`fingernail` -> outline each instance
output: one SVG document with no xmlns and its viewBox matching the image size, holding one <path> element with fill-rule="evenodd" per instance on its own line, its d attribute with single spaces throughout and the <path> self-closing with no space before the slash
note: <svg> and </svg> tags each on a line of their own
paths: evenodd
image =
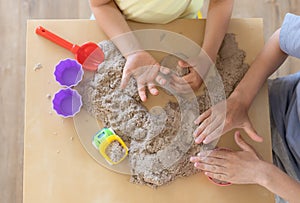
<svg viewBox="0 0 300 203">
<path fill-rule="evenodd" d="M 199 163 L 197 161 L 195 164 L 194 162 L 194 167 L 198 167 L 199 165 Z"/>
<path fill-rule="evenodd" d="M 197 137 L 195 140 L 196 143 L 199 144 L 201 143 L 201 138 Z"/>
<path fill-rule="evenodd" d="M 160 82 L 161 85 L 165 85 L 166 81 L 165 79 L 161 79 Z"/>
<path fill-rule="evenodd" d="M 159 92 L 156 90 L 152 90 L 151 93 L 155 95 L 156 94 Z"/>
<path fill-rule="evenodd" d="M 201 158 L 202 157 L 208 156 L 206 155 L 208 154 L 204 151 L 202 152 L 200 152 L 196 155 Z"/>
</svg>

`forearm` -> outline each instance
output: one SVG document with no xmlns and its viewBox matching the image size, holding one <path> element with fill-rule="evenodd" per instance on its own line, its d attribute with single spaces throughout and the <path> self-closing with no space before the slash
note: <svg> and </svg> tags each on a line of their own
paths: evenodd
<svg viewBox="0 0 300 203">
<path fill-rule="evenodd" d="M 121 13 L 115 4 L 112 0 L 90 0 L 90 6 L 98 24 L 105 33 L 115 44 L 119 49 L 124 56 L 127 57 L 127 55 L 133 52 L 138 49 L 139 44 L 133 33 L 130 34 L 131 30 L 123 15 Z M 132 48 L 132 50 L 128 50 L 128 46 Z M 125 35 L 123 34 L 128 33 Z"/>
<path fill-rule="evenodd" d="M 268 41 L 261 52 L 259 54 L 251 65 L 249 69 L 244 77 L 236 88 L 232 95 L 233 97 L 236 96 L 241 99 L 246 108 L 249 108 L 251 104 L 257 93 L 264 83 L 268 77 L 278 69 L 288 56 L 280 49 L 279 42 L 279 36 L 280 30 L 277 30 Z"/>
<path fill-rule="evenodd" d="M 102 1 L 96 0 L 90 0 L 90 6 L 93 13 L 96 19 L 97 23 L 101 28 L 107 35 L 108 37 L 112 38 L 123 33 L 125 33 L 131 31 L 128 25 L 120 11 L 118 9 L 114 2 L 110 0 L 100 0 Z"/>
<path fill-rule="evenodd" d="M 290 203 L 294 203 L 299 202 L 300 186 L 300 184 L 296 181 L 283 172 L 275 166 L 271 164 L 265 162 L 261 165 L 261 169 L 262 171 L 261 176 L 257 182 L 259 184 L 263 186 L 275 194 L 276 194 L 283 198 Z"/>
<path fill-rule="evenodd" d="M 215 61 L 219 49 L 223 40 L 224 36 L 227 31 L 228 26 L 231 16 L 234 1 L 232 0 L 210 0 L 210 2 L 208 10 L 206 23 L 205 30 L 205 34 L 203 43 L 202 47 L 213 61 Z"/>
</svg>

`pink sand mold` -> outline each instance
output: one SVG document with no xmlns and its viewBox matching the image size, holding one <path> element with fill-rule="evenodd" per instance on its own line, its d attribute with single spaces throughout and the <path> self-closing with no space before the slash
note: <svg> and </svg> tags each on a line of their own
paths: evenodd
<svg viewBox="0 0 300 203">
<path fill-rule="evenodd" d="M 62 89 L 55 93 L 53 100 L 52 99 L 53 108 L 56 112 L 59 115 L 65 118 L 72 117 L 77 114 L 80 110 L 82 105 L 82 98 L 80 94 L 75 90 L 68 88 L 64 89 Z"/>
<path fill-rule="evenodd" d="M 70 87 L 75 86 L 82 80 L 84 72 L 82 67 L 76 60 L 67 58 L 68 59 L 62 60 L 55 66 L 55 70 L 54 73 L 56 81 L 58 82 L 63 86 L 65 86 Z"/>
</svg>

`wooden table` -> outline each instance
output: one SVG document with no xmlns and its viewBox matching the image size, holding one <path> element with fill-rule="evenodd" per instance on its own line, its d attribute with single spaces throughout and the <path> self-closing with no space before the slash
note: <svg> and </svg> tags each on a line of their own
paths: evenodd
<svg viewBox="0 0 300 203">
<path fill-rule="evenodd" d="M 129 183 L 129 176 L 113 172 L 99 165 L 85 150 L 78 139 L 72 118 L 64 119 L 56 115 L 52 108 L 51 100 L 48 96 L 52 96 L 61 88 L 56 82 L 53 75 L 54 67 L 60 60 L 74 57 L 71 53 L 44 39 L 33 32 L 39 24 L 76 44 L 81 44 L 87 41 L 99 42 L 107 38 L 94 22 L 89 20 L 29 20 L 27 26 L 27 48 L 25 108 L 24 163 L 24 203 L 64 203 L 68 202 L 77 203 L 85 202 L 90 203 L 133 203 L 137 202 L 152 203 L 162 202 L 167 203 L 188 202 L 235 203 L 267 203 L 274 202 L 273 194 L 258 185 L 234 185 L 227 187 L 220 187 L 211 183 L 203 174 L 199 174 L 185 178 L 180 178 L 168 185 L 154 189 L 144 186 Z M 237 33 L 238 46 L 247 52 L 246 62 L 251 63 L 263 44 L 262 19 L 237 19 L 231 21 L 229 32 Z M 250 111 L 250 116 L 256 129 L 265 138 L 262 144 L 250 142 L 266 161 L 271 161 L 271 148 L 267 89 L 265 85 L 256 98 Z M 153 28 L 164 29 L 179 33 L 188 37 L 201 45 L 204 31 L 204 20 L 178 20 L 167 25 L 150 25 L 130 23 L 130 26 L 134 29 Z M 233 140 L 232 131 L 220 140 L 219 145 L 238 149 Z M 35 71 L 35 66 L 39 63 L 43 66 Z"/>
</svg>

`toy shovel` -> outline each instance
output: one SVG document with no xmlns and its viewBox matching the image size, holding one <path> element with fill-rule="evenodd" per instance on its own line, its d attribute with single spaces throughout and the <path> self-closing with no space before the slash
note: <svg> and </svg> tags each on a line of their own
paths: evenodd
<svg viewBox="0 0 300 203">
<path fill-rule="evenodd" d="M 44 37 L 62 47 L 70 51 L 75 55 L 75 59 L 81 64 L 82 64 L 83 68 L 90 71 L 95 71 L 98 69 L 98 65 L 102 63 L 104 59 L 104 54 L 100 47 L 95 43 L 91 42 L 87 42 L 81 45 L 81 46 L 74 44 L 71 43 L 49 31 L 41 26 L 38 26 L 35 31 L 36 33 L 37 34 Z"/>
</svg>

